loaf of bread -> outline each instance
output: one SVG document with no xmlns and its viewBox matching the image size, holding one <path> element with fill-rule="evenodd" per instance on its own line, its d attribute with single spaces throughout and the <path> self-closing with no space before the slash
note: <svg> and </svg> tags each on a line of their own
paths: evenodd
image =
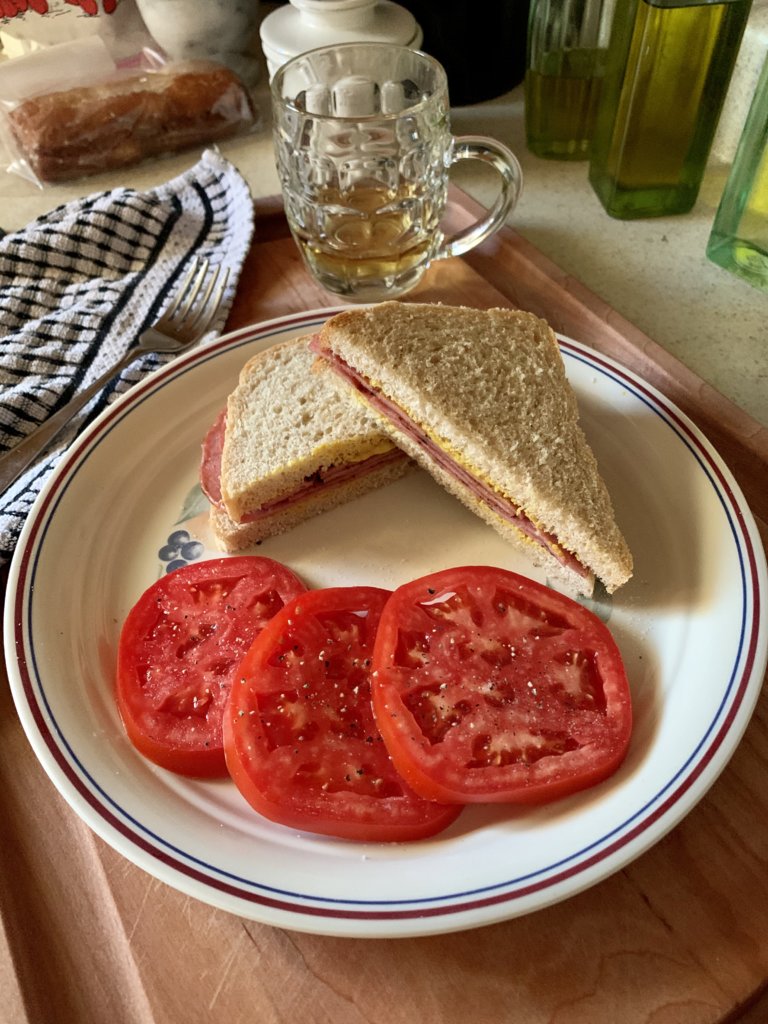
<svg viewBox="0 0 768 1024">
<path fill-rule="evenodd" d="M 256 124 L 256 115 L 250 96 L 240 80 L 225 66 L 202 63 L 175 65 L 171 69 L 118 78 L 103 83 L 40 95 L 22 102 L 8 113 L 10 128 L 21 155 L 41 182 L 58 182 L 128 166 L 150 157 L 212 142 L 249 130 Z"/>
</svg>

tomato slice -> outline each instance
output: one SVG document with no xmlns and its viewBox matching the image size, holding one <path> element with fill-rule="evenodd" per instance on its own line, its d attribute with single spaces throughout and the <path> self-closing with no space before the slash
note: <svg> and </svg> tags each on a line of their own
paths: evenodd
<svg viewBox="0 0 768 1024">
<path fill-rule="evenodd" d="M 126 618 L 119 640 L 116 691 L 118 707 L 130 740 L 142 754 L 155 763 L 177 773 L 199 777 L 227 776 L 222 737 L 222 714 L 237 666 L 257 635 L 284 604 L 305 590 L 303 583 L 286 566 L 265 557 L 240 556 L 189 564 L 164 576 L 144 592 Z"/>
<path fill-rule="evenodd" d="M 447 569 L 397 588 L 383 611 L 373 657 L 372 697 L 376 720 L 396 767 L 415 791 L 430 799 L 446 801 L 540 803 L 567 795 L 603 780 L 617 769 L 628 748 L 632 725 L 630 692 L 620 653 L 608 629 L 592 612 L 570 599 L 520 575 L 497 568 L 472 566 Z"/>
<path fill-rule="evenodd" d="M 292 828 L 355 840 L 382 841 L 421 839 L 440 831 L 456 818 L 460 808 L 426 801 L 415 795 L 396 773 L 374 721 L 370 695 L 370 660 L 379 616 L 390 592 L 369 586 L 311 591 L 289 603 L 267 626 L 243 660 L 224 719 L 225 752 L 230 774 L 247 801 L 264 817 Z"/>
</svg>

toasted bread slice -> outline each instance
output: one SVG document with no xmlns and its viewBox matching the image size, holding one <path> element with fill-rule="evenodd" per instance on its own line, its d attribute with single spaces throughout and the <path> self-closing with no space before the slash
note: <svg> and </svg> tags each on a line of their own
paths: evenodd
<svg viewBox="0 0 768 1024">
<path fill-rule="evenodd" d="M 340 313 L 326 322 L 314 346 L 335 373 L 374 415 L 383 430 L 452 493 L 506 538 L 524 547 L 536 564 L 571 592 L 590 594 L 596 574 L 610 593 L 629 579 L 633 568 L 631 553 L 616 523 L 611 500 L 579 421 L 575 395 L 568 381 L 556 338 L 547 323 L 529 313 L 504 309 L 479 310 L 428 304 L 390 302 Z"/>
</svg>

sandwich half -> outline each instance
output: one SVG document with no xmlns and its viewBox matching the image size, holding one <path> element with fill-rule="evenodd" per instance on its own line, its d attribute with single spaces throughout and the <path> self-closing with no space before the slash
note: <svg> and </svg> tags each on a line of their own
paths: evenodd
<svg viewBox="0 0 768 1024">
<path fill-rule="evenodd" d="M 412 462 L 382 431 L 368 411 L 347 400 L 330 378 L 312 371 L 315 357 L 309 350 L 307 336 L 276 345 L 252 357 L 241 370 L 237 386 L 202 443 L 201 487 L 211 503 L 210 522 L 219 546 L 226 552 L 239 551 L 263 539 L 285 531 L 309 517 L 339 505 L 400 477 Z"/>
<path fill-rule="evenodd" d="M 568 381 L 555 335 L 545 321 L 522 311 L 502 309 L 481 310 L 426 304 L 389 302 L 341 313 L 328 320 L 311 345 L 327 366 L 377 419 L 391 437 L 449 491 L 506 538 L 523 547 L 550 579 L 570 592 L 590 596 L 597 576 L 610 593 L 632 576 L 632 556 L 616 522 L 611 500 L 579 421 L 576 398 Z"/>
</svg>

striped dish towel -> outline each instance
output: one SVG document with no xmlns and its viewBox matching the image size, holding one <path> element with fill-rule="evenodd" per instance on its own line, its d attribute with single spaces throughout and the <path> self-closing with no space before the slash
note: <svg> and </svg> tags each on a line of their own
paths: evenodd
<svg viewBox="0 0 768 1024">
<path fill-rule="evenodd" d="M 208 338 L 222 331 L 253 231 L 253 206 L 247 185 L 237 170 L 216 152 L 207 150 L 194 168 L 164 185 L 145 193 L 125 188 L 95 194 L 52 210 L 21 231 L 0 237 L 0 451 L 11 448 L 112 364 L 156 320 L 194 257 L 230 268 L 226 299 Z M 80 430 L 106 407 L 115 396 L 172 356 L 147 355 L 136 361 L 89 403 L 54 446 L 0 498 L 0 565 L 9 560 L 29 510 L 58 459 Z"/>
</svg>

